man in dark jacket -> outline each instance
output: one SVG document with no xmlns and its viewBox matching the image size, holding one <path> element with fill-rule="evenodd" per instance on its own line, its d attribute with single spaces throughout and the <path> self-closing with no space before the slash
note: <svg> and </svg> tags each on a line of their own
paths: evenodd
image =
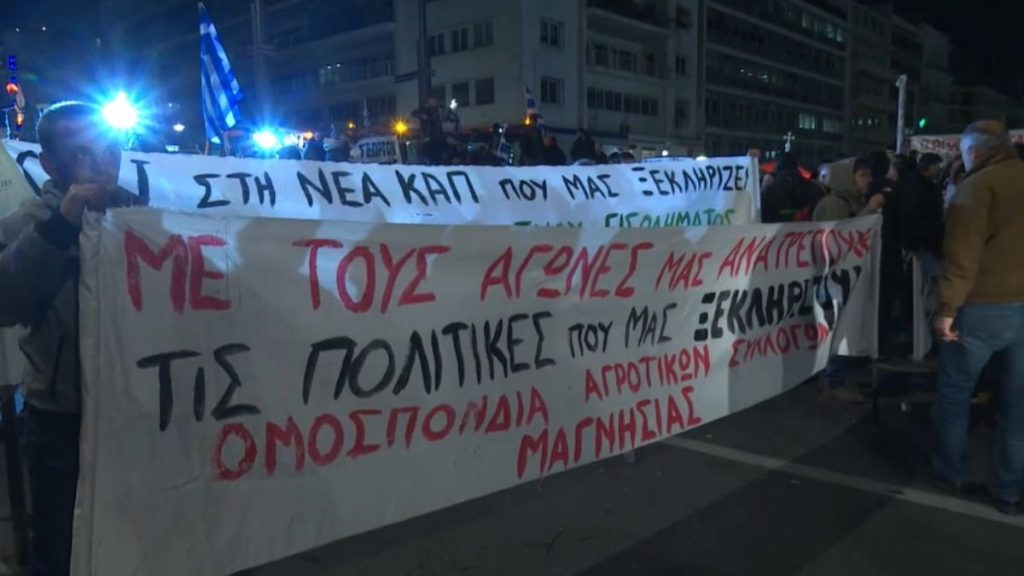
<svg viewBox="0 0 1024 576">
<path fill-rule="evenodd" d="M 597 149 L 597 145 L 587 130 L 579 129 L 577 138 L 571 149 L 570 157 L 574 163 L 580 160 L 590 160 L 596 162 L 598 158 Z"/>
<path fill-rule="evenodd" d="M 916 169 L 909 171 L 901 182 L 900 217 L 903 223 L 901 230 L 901 244 L 904 250 L 913 253 L 926 253 L 937 258 L 941 257 L 941 251 L 943 236 L 943 200 L 942 191 L 937 182 L 938 176 L 942 169 L 942 157 L 933 153 L 926 153 L 919 158 Z"/>
<path fill-rule="evenodd" d="M 544 146 L 542 154 L 544 164 L 554 166 L 564 166 L 567 162 L 566 156 L 559 145 L 556 136 L 548 134 L 544 139 Z"/>
<path fill-rule="evenodd" d="M 26 387 L 27 415 L 25 438 L 32 511 L 32 574 L 38 576 L 67 574 L 69 570 L 73 519 L 78 473 L 78 448 L 81 406 L 77 290 L 79 264 L 77 242 L 84 212 L 140 203 L 139 199 L 117 186 L 121 156 L 118 140 L 105 130 L 94 107 L 80 103 L 65 103 L 53 106 L 39 119 L 40 163 L 50 178 L 42 187 L 40 196 L 0 221 L 0 326 L 23 325 L 29 331 L 19 344 L 28 361 L 23 381 Z"/>
<path fill-rule="evenodd" d="M 411 116 L 419 121 L 421 142 L 420 149 L 421 159 L 425 159 L 428 165 L 439 165 L 443 163 L 446 146 L 443 128 L 444 115 L 441 110 L 439 100 L 434 97 L 430 97 L 425 105 L 413 111 Z"/>
<path fill-rule="evenodd" d="M 824 195 L 823 189 L 800 175 L 797 155 L 791 152 L 786 152 L 781 155 L 777 163 L 777 173 L 772 183 L 763 190 L 761 196 L 761 218 L 764 223 L 790 222 L 796 220 L 810 221 L 815 205 Z"/>
<path fill-rule="evenodd" d="M 934 328 L 940 344 L 937 396 L 933 405 L 932 419 L 936 441 L 931 465 L 938 481 L 951 490 L 959 491 L 967 479 L 967 452 L 971 397 L 983 368 L 993 356 L 1000 355 L 997 400 L 997 426 L 989 489 L 999 511 L 1016 515 L 1024 484 L 1024 247 L 1024 164 L 1011 146 L 1006 128 L 1000 122 L 982 121 L 968 126 L 959 143 L 967 172 L 948 211 L 944 245 L 945 259 L 939 283 L 939 303 Z"/>
</svg>

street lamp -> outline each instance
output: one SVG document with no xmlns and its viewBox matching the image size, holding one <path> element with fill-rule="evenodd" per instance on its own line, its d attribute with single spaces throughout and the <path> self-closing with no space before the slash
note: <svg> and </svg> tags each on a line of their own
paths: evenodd
<svg viewBox="0 0 1024 576">
<path fill-rule="evenodd" d="M 186 129 L 185 125 L 179 122 L 180 123 L 175 123 L 172 127 L 173 131 L 177 133 L 181 133 Z"/>
<path fill-rule="evenodd" d="M 400 119 L 395 121 L 393 128 L 394 131 L 397 136 L 401 137 L 405 136 L 409 128 L 406 122 Z"/>
</svg>

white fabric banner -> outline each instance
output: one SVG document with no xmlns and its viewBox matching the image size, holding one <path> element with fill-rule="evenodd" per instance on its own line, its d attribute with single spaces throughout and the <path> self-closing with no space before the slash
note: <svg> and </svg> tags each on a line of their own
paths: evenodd
<svg viewBox="0 0 1024 576">
<path fill-rule="evenodd" d="M 4 217 L 17 209 L 21 203 L 32 197 L 33 193 L 31 188 L 23 177 L 21 171 L 10 156 L 6 154 L 0 154 L 0 218 Z M 0 328 L 0 385 L 15 384 L 19 383 L 23 375 L 24 360 L 18 347 L 18 340 L 24 332 L 22 328 Z"/>
<path fill-rule="evenodd" d="M 133 209 L 91 216 L 83 233 L 81 298 L 85 412 L 75 544 L 75 575 L 223 575 L 633 449 L 751 406 L 796 385 L 823 367 L 832 345 L 847 355 L 873 355 L 876 348 L 878 217 L 830 223 L 650 230 L 408 226 L 218 217 Z"/>
<path fill-rule="evenodd" d="M 748 157 L 681 160 L 667 163 L 573 167 L 436 167 L 405 165 L 347 164 L 307 161 L 250 159 L 127 152 L 123 156 L 119 183 L 130 191 L 149 198 L 149 206 L 221 216 L 251 216 L 395 223 L 565 226 L 644 227 L 684 227 L 758 222 L 760 190 L 756 164 Z M 14 141 L 3 141 L 8 154 L 17 159 L 35 187 L 47 179 L 38 162 L 38 145 Z"/>
</svg>

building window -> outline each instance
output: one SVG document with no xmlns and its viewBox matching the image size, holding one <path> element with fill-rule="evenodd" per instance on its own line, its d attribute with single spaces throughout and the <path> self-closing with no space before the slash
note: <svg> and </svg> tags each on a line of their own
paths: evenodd
<svg viewBox="0 0 1024 576">
<path fill-rule="evenodd" d="M 469 29 L 465 27 L 451 31 L 451 51 L 454 53 L 464 51 L 469 49 Z"/>
<path fill-rule="evenodd" d="M 437 34 L 428 37 L 428 53 L 432 56 L 441 55 L 445 53 L 445 38 L 444 34 Z"/>
<path fill-rule="evenodd" d="M 843 124 L 841 121 L 832 119 L 825 118 L 823 121 L 823 131 L 828 133 L 832 133 L 841 134 L 843 130 Z"/>
<path fill-rule="evenodd" d="M 601 67 L 610 67 L 610 54 L 608 46 L 597 44 L 593 44 L 593 65 Z"/>
<path fill-rule="evenodd" d="M 494 104 L 495 100 L 495 95 L 494 78 L 487 78 L 485 79 L 476 80 L 475 85 L 476 105 Z"/>
<path fill-rule="evenodd" d="M 541 102 L 544 103 L 561 105 L 564 101 L 564 83 L 561 79 L 546 77 L 542 77 L 540 82 L 541 90 Z"/>
<path fill-rule="evenodd" d="M 460 106 L 468 106 L 471 104 L 470 97 L 470 86 L 469 82 L 460 82 L 451 84 L 451 98 L 457 101 Z"/>
<path fill-rule="evenodd" d="M 493 33 L 493 22 L 489 21 L 487 22 L 474 24 L 473 29 L 473 45 L 477 48 L 492 46 L 494 42 Z"/>
<path fill-rule="evenodd" d="M 659 112 L 659 102 L 657 98 L 633 94 L 623 93 L 591 87 L 587 92 L 587 106 L 592 109 L 598 109 L 638 115 L 657 116 Z"/>
<path fill-rule="evenodd" d="M 684 77 L 687 73 L 687 58 L 684 56 L 676 56 L 676 74 Z"/>
<path fill-rule="evenodd" d="M 676 27 L 681 29 L 688 30 L 692 24 L 692 14 L 689 8 L 677 5 L 676 10 Z"/>
<path fill-rule="evenodd" d="M 798 128 L 806 130 L 817 130 L 817 117 L 812 114 L 800 113 L 798 117 Z"/>
<path fill-rule="evenodd" d="M 616 50 L 616 68 L 623 71 L 634 72 L 636 71 L 636 64 L 637 58 L 635 54 L 631 52 L 623 50 Z"/>
<path fill-rule="evenodd" d="M 675 102 L 674 124 L 676 128 L 686 128 L 689 123 L 689 103 L 683 99 Z"/>
<path fill-rule="evenodd" d="M 559 22 L 544 20 L 540 20 L 540 40 L 541 44 L 547 46 L 555 48 L 561 48 L 563 44 L 563 25 Z"/>
</svg>

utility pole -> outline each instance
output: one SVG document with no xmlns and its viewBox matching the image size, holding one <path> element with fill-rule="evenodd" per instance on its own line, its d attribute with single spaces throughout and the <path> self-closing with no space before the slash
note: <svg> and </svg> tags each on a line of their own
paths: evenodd
<svg viewBox="0 0 1024 576">
<path fill-rule="evenodd" d="M 417 57 L 418 93 L 420 106 L 425 105 L 431 93 L 431 73 L 430 54 L 428 48 L 427 5 L 427 0 L 417 0 L 417 4 L 419 31 L 419 37 L 417 45 L 418 53 Z"/>
<path fill-rule="evenodd" d="M 896 152 L 901 155 L 904 151 L 906 137 L 905 134 L 905 114 L 907 91 L 907 78 L 906 74 L 900 74 L 896 82 L 898 89 L 898 108 Z"/>
</svg>

